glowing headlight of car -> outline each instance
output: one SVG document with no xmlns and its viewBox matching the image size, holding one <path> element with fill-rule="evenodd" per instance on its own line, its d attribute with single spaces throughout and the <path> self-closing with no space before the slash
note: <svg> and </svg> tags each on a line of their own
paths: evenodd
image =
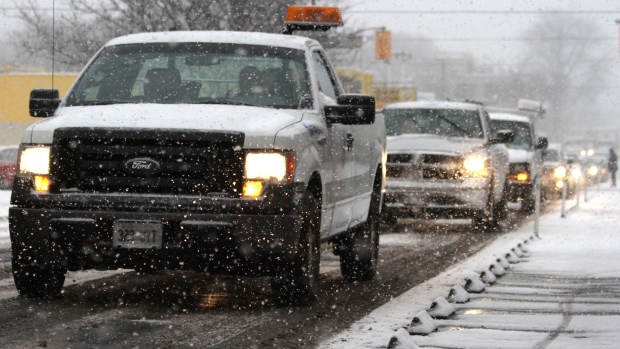
<svg viewBox="0 0 620 349">
<path fill-rule="evenodd" d="M 465 159 L 463 163 L 463 167 L 468 174 L 476 176 L 486 176 L 487 172 L 487 163 L 485 158 L 478 156 L 472 156 Z"/>
<path fill-rule="evenodd" d="M 567 172 L 565 167 L 563 166 L 559 166 L 555 168 L 554 173 L 554 177 L 560 179 L 565 177 Z"/>
<path fill-rule="evenodd" d="M 260 179 L 268 181 L 280 182 L 283 181 L 286 176 L 286 158 L 283 154 L 277 153 L 249 153 L 246 155 L 245 168 L 245 177 L 248 179 Z"/>
<path fill-rule="evenodd" d="M 589 167 L 588 167 L 587 171 L 588 175 L 593 176 L 597 175 L 599 170 L 597 166 L 593 165 Z"/>
<path fill-rule="evenodd" d="M 50 152 L 50 147 L 27 147 L 22 150 L 20 157 L 20 163 L 19 170 L 20 174 L 46 175 L 49 174 Z"/>
<path fill-rule="evenodd" d="M 292 182 L 295 169 L 295 157 L 293 152 L 250 152 L 246 155 L 245 164 L 245 181 L 243 189 L 243 193 L 245 197 L 255 198 L 261 195 L 264 187 L 264 183 L 288 183 Z"/>
</svg>

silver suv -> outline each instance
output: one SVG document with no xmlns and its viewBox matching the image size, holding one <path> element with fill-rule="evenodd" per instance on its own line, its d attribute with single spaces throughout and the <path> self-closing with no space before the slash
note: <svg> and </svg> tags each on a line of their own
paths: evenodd
<svg viewBox="0 0 620 349">
<path fill-rule="evenodd" d="M 488 115 L 481 105 L 470 103 L 444 102 L 406 102 L 387 106 L 383 111 L 386 126 L 388 155 L 386 193 L 384 198 L 383 219 L 385 223 L 393 223 L 400 217 L 472 218 L 474 228 L 485 230 L 497 224 L 505 213 L 505 186 L 508 167 L 508 153 L 503 143 L 510 142 L 513 136 L 511 131 L 492 132 Z"/>
</svg>

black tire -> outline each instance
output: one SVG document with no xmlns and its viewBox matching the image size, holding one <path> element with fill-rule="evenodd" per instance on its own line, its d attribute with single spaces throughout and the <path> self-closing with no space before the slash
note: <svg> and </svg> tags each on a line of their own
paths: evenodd
<svg viewBox="0 0 620 349">
<path fill-rule="evenodd" d="M 375 191 L 372 196 L 369 211 L 368 218 L 366 222 L 352 229 L 348 236 L 343 238 L 340 254 L 340 265 L 342 274 L 346 280 L 351 282 L 356 281 L 368 281 L 373 279 L 376 274 L 378 261 L 379 239 L 379 205 L 380 199 L 379 194 Z"/>
<path fill-rule="evenodd" d="M 475 231 L 484 232 L 489 231 L 497 227 L 498 223 L 497 217 L 498 211 L 494 202 L 494 196 L 492 187 L 488 195 L 486 207 L 482 211 L 476 212 L 472 218 L 472 227 Z"/>
<path fill-rule="evenodd" d="M 495 204 L 494 209 L 494 217 L 496 224 L 499 224 L 499 222 L 507 218 L 508 212 L 508 204 L 507 195 L 508 194 L 504 193 L 499 203 Z"/>
<path fill-rule="evenodd" d="M 521 203 L 521 211 L 526 214 L 531 214 L 535 212 L 536 195 L 534 190 L 532 190 L 531 194 L 526 198 L 523 199 Z"/>
<path fill-rule="evenodd" d="M 12 264 L 13 276 L 16 287 L 20 295 L 27 298 L 54 298 L 60 295 L 65 280 L 66 268 L 61 267 L 59 262 L 50 262 L 42 266 L 36 263 L 36 257 L 33 257 L 22 249 L 16 248 L 13 244 L 12 257 Z"/>
<path fill-rule="evenodd" d="M 277 268 L 275 275 L 271 279 L 272 290 L 275 303 L 279 305 L 310 305 L 316 300 L 319 282 L 320 250 L 320 206 L 317 199 L 313 196 L 311 192 L 307 191 L 303 200 L 302 222 L 302 226 L 297 250 L 292 258 L 288 259 L 285 258 Z"/>
</svg>

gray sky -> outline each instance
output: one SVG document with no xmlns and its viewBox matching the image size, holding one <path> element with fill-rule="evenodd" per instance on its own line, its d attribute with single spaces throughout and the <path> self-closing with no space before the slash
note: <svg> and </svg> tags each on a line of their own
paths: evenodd
<svg viewBox="0 0 620 349">
<path fill-rule="evenodd" d="M 521 39 L 526 31 L 533 23 L 550 16 L 558 16 L 569 11 L 573 15 L 583 17 L 596 23 L 601 31 L 597 41 L 606 61 L 610 65 L 609 78 L 609 86 L 600 97 L 597 106 L 601 113 L 597 114 L 592 113 L 580 115 L 586 121 L 588 126 L 620 128 L 620 45 L 619 26 L 614 22 L 620 18 L 620 0 L 536 0 L 471 0 L 467 1 L 451 0 L 348 0 L 352 7 L 347 15 L 349 23 L 359 28 L 384 26 L 390 31 L 431 38 L 438 49 L 450 52 L 469 52 L 475 57 L 486 62 L 497 62 L 509 64 L 517 61 L 525 42 Z M 407 43 L 393 42 L 393 52 Z M 583 33 L 583 38 L 589 38 L 589 33 Z"/>
</svg>

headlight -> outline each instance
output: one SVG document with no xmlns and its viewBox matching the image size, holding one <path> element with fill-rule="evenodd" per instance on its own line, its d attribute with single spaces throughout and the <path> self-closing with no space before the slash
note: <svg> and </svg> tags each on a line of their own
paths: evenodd
<svg viewBox="0 0 620 349">
<path fill-rule="evenodd" d="M 597 175 L 598 171 L 598 167 L 596 166 L 590 166 L 587 171 L 588 175 L 593 176 Z"/>
<path fill-rule="evenodd" d="M 476 176 L 487 176 L 487 164 L 486 159 L 479 156 L 472 156 L 465 159 L 463 163 L 463 167 L 468 174 Z"/>
<path fill-rule="evenodd" d="M 26 174 L 45 175 L 49 174 L 50 151 L 50 147 L 29 147 L 23 149 L 20 156 L 20 165 L 19 170 L 20 174 Z"/>
<path fill-rule="evenodd" d="M 554 177 L 560 179 L 565 177 L 567 172 L 566 173 L 566 168 L 563 166 L 559 166 L 555 168 L 554 173 Z"/>
<path fill-rule="evenodd" d="M 295 157 L 293 152 L 251 152 L 246 155 L 245 164 L 245 173 L 244 196 L 255 198 L 262 194 L 263 187 L 263 182 L 276 183 L 288 183 L 292 182 L 295 169 Z"/>
</svg>

